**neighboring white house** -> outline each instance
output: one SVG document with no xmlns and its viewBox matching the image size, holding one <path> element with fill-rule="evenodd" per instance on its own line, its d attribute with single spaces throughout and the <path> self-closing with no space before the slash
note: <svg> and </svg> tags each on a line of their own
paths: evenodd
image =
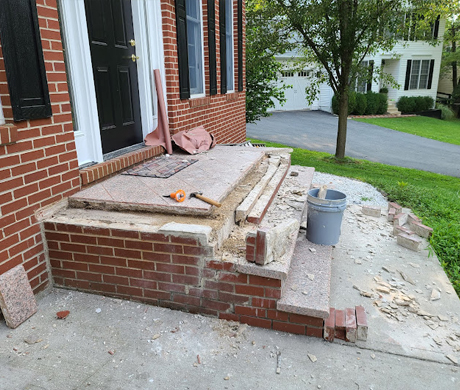
<svg viewBox="0 0 460 390">
<path fill-rule="evenodd" d="M 445 20 L 436 21 L 433 31 L 434 37 L 441 37 L 437 46 L 424 41 L 399 41 L 390 53 L 380 53 L 372 57 L 366 57 L 363 62 L 365 66 L 372 63 L 375 70 L 382 66 L 385 73 L 391 74 L 400 86 L 399 89 L 392 88 L 381 81 L 366 83 L 357 86 L 357 92 L 365 92 L 369 91 L 378 92 L 383 87 L 388 87 L 388 97 L 389 101 L 397 102 L 401 96 L 431 96 L 435 101 L 438 87 L 441 59 L 443 47 L 442 38 L 445 27 Z M 282 107 L 276 100 L 274 110 L 320 110 L 331 112 L 331 101 L 334 91 L 326 84 L 322 84 L 318 95 L 312 104 L 308 104 L 305 89 L 316 75 L 313 66 L 306 66 L 300 70 L 296 70 L 296 61 L 300 58 L 293 52 L 275 57 L 279 62 L 283 63 L 283 71 L 278 81 L 279 85 L 285 84 L 294 86 L 285 92 L 286 102 Z"/>
</svg>

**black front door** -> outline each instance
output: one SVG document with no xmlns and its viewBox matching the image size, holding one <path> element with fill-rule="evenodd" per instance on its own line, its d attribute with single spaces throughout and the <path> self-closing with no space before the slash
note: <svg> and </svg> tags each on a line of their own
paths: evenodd
<svg viewBox="0 0 460 390">
<path fill-rule="evenodd" d="M 85 0 L 85 6 L 87 21 L 98 112 L 103 153 L 107 153 L 142 142 L 142 131 L 141 126 L 139 97 L 134 35 L 132 17 L 131 0 Z"/>
</svg>

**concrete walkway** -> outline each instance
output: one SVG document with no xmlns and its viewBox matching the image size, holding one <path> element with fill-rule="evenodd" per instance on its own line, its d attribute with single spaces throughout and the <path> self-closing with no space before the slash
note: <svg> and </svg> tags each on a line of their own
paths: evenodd
<svg viewBox="0 0 460 390">
<path fill-rule="evenodd" d="M 346 156 L 397 166 L 411 168 L 443 174 L 460 178 L 460 146 L 441 142 L 372 125 L 355 121 L 349 119 L 347 133 Z M 247 124 L 247 136 L 262 140 L 282 143 L 289 146 L 335 154 L 337 131 L 337 117 L 321 111 L 291 111 L 289 112 L 275 112 L 271 117 L 263 118 L 256 124 Z"/>
</svg>

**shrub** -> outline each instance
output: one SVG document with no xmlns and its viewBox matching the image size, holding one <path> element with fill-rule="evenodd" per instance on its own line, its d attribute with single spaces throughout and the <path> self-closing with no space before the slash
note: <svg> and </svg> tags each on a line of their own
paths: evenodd
<svg viewBox="0 0 460 390">
<path fill-rule="evenodd" d="M 352 91 L 349 92 L 348 107 L 348 114 L 352 114 L 355 110 L 356 100 L 356 93 Z M 331 105 L 332 105 L 332 110 L 334 114 L 338 115 L 339 113 L 339 101 L 338 97 L 334 94 Z"/>
<path fill-rule="evenodd" d="M 397 107 L 399 111 L 404 114 L 405 113 L 410 113 L 414 112 L 416 107 L 416 103 L 414 99 L 410 97 L 404 96 L 403 96 L 398 100 L 397 105 Z"/>
<path fill-rule="evenodd" d="M 387 95 L 383 93 L 379 93 L 378 95 L 377 93 L 378 101 L 377 114 L 382 115 L 387 113 L 388 108 L 388 104 Z"/>
<path fill-rule="evenodd" d="M 455 103 L 459 103 L 460 101 L 460 84 L 458 84 L 455 88 L 452 93 L 452 101 Z"/>
<path fill-rule="evenodd" d="M 361 93 L 357 93 L 356 96 L 356 101 L 355 108 L 353 112 L 355 114 L 360 115 L 364 115 L 366 111 L 367 105 L 367 100 L 366 95 Z"/>
<path fill-rule="evenodd" d="M 367 103 L 366 112 L 364 112 L 368 115 L 373 115 L 377 113 L 379 102 L 378 94 L 371 91 L 368 91 L 366 94 Z"/>
<path fill-rule="evenodd" d="M 384 87 L 380 89 L 379 92 L 380 93 L 384 94 L 388 94 L 388 88 L 386 87 Z"/>
<path fill-rule="evenodd" d="M 399 99 L 397 105 L 398 110 L 403 113 L 407 113 L 418 112 L 429 110 L 434 107 L 434 99 L 429 96 L 415 96 L 411 97 L 404 96 Z"/>
<path fill-rule="evenodd" d="M 436 108 L 441 110 L 441 119 L 444 120 L 451 120 L 455 117 L 455 113 L 447 106 L 443 104 L 437 103 L 436 106 Z"/>
</svg>

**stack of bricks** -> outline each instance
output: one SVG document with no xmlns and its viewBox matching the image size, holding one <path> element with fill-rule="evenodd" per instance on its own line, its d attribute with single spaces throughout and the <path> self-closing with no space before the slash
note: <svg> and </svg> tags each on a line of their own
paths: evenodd
<svg viewBox="0 0 460 390">
<path fill-rule="evenodd" d="M 367 317 L 364 309 L 361 305 L 354 308 L 347 308 L 344 310 L 337 310 L 334 308 L 330 308 L 330 314 L 324 325 L 324 339 L 333 342 L 335 338 L 354 343 L 358 340 L 365 341 L 367 340 L 368 330 Z"/>
<path fill-rule="evenodd" d="M 49 250 L 50 263 L 55 285 L 78 290 L 138 301 L 178 310 L 212 316 L 227 320 L 232 320 L 263 328 L 322 338 L 323 334 L 324 320 L 316 317 L 284 312 L 277 309 L 277 302 L 281 297 L 282 281 L 278 279 L 244 274 L 237 272 L 235 263 L 213 260 L 214 247 L 189 235 L 145 232 L 134 230 L 125 230 L 108 227 L 98 227 L 48 221 L 44 224 Z"/>
<path fill-rule="evenodd" d="M 421 219 L 412 213 L 404 213 L 401 206 L 394 202 L 388 202 L 388 221 L 393 223 L 394 228 L 393 233 L 397 238 L 398 244 L 414 251 L 420 251 L 423 243 L 420 237 L 428 238 L 432 235 L 433 229 L 421 223 Z"/>
</svg>

